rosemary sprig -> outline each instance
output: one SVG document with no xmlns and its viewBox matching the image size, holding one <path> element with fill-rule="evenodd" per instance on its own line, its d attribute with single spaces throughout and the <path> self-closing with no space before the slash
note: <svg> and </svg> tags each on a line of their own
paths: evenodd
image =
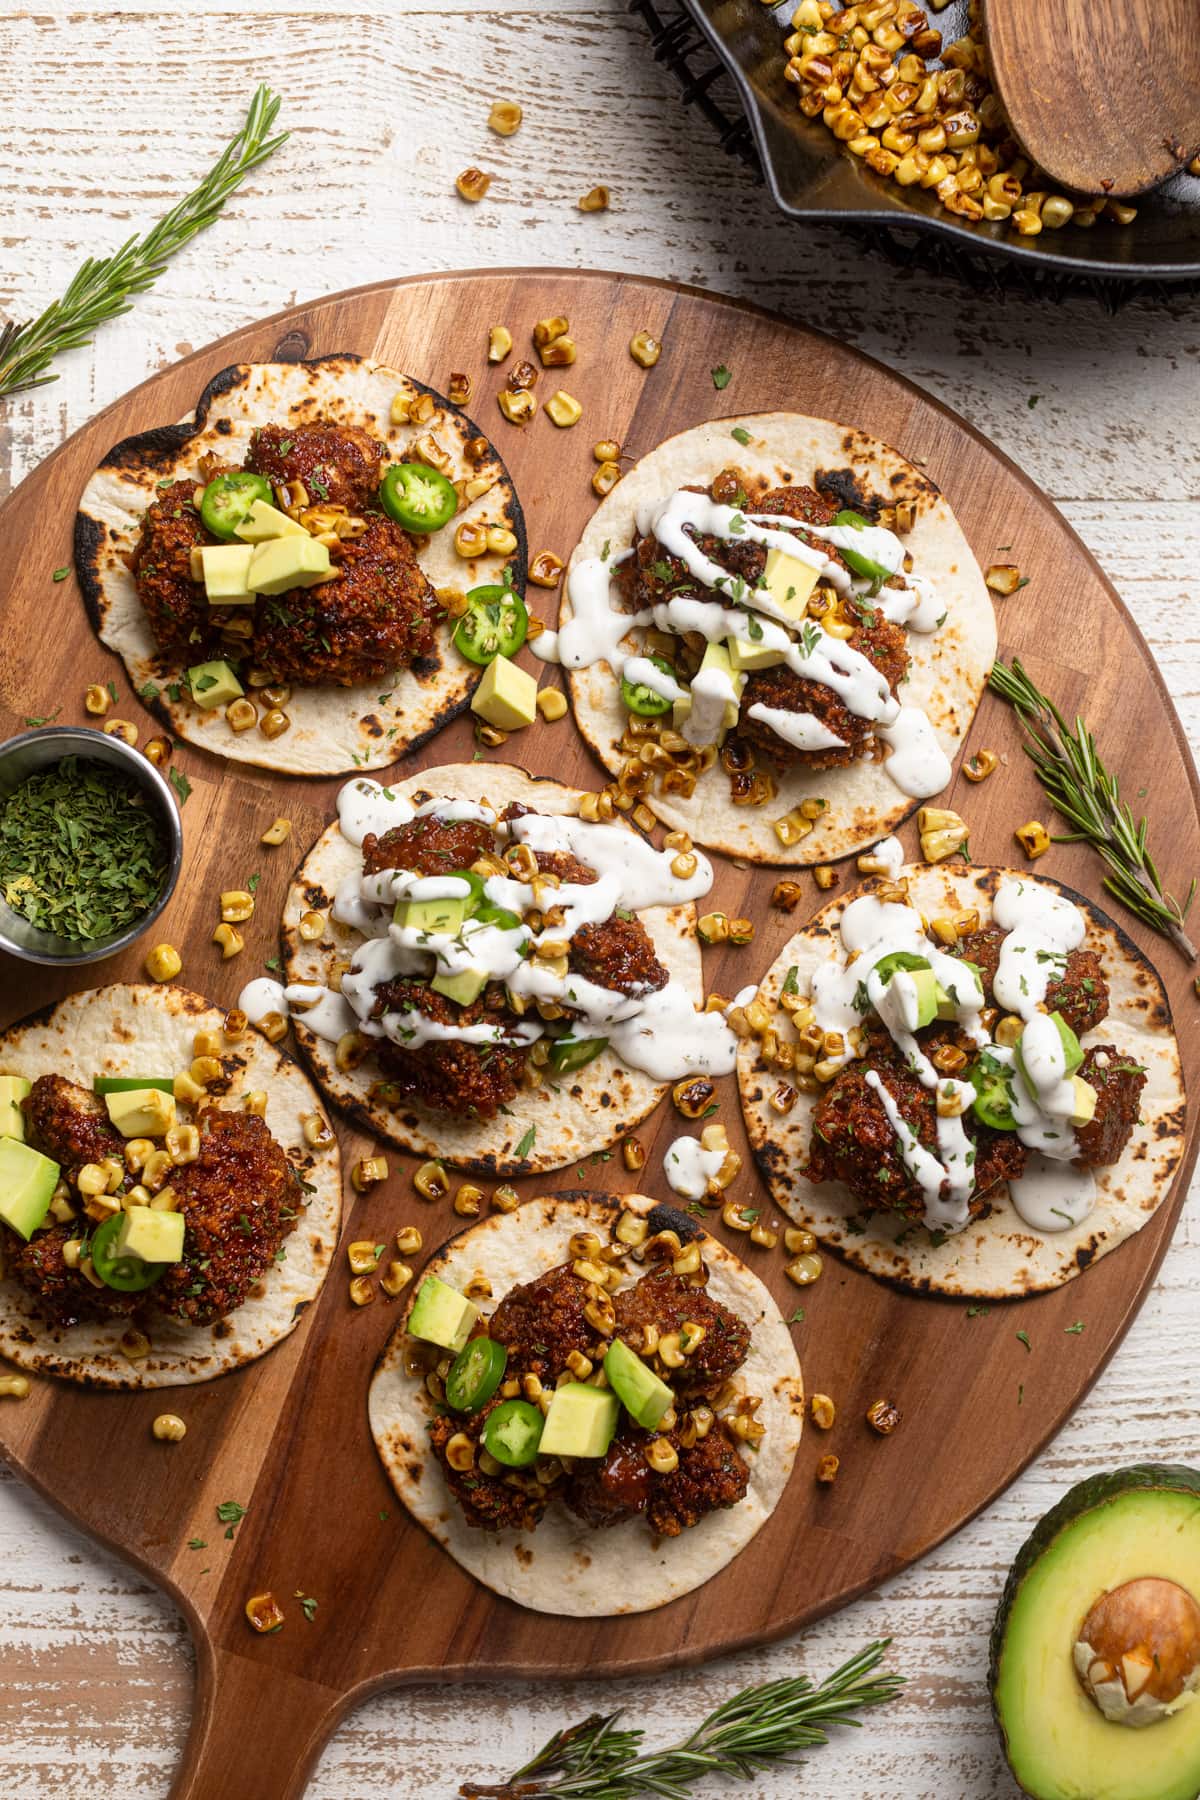
<svg viewBox="0 0 1200 1800">
<path fill-rule="evenodd" d="M 774 1762 L 793 1763 L 792 1752 L 827 1743 L 830 1725 L 859 1725 L 856 1713 L 894 1699 L 905 1683 L 900 1675 L 876 1672 L 890 1640 L 870 1644 L 815 1689 L 806 1677 L 785 1678 L 748 1688 L 716 1709 L 681 1744 L 642 1755 L 642 1729 L 618 1727 L 619 1714 L 596 1715 L 554 1735 L 534 1758 L 497 1787 L 468 1782 L 459 1789 L 465 1800 L 631 1800 L 646 1793 L 667 1800 L 690 1800 L 694 1781 L 711 1774 L 745 1779 Z"/>
<path fill-rule="evenodd" d="M 162 273 L 169 259 L 197 233 L 211 224 L 246 177 L 288 139 L 288 132 L 269 136 L 282 101 L 265 85 L 258 86 L 244 124 L 198 187 L 142 237 L 133 236 L 111 257 L 87 260 L 78 270 L 62 298 L 48 306 L 39 317 L 21 324 L 10 322 L 0 328 L 0 398 L 58 379 L 45 371 L 61 352 L 90 343 L 98 326 L 130 309 L 132 297 L 146 291 Z"/>
<path fill-rule="evenodd" d="M 1108 773 L 1098 754 L 1094 738 L 1078 716 L 1073 733 L 1055 704 L 1037 689 L 1018 659 L 1009 667 L 998 661 L 991 671 L 989 686 L 1015 708 L 1027 740 L 1023 747 L 1031 759 L 1049 799 L 1075 829 L 1052 840 L 1056 842 L 1090 842 L 1110 869 L 1102 885 L 1145 923 L 1171 941 L 1189 961 L 1196 961 L 1197 951 L 1183 928 L 1198 884 L 1194 878 L 1182 906 L 1164 887 L 1147 845 L 1148 819 L 1135 820 L 1128 804 L 1120 798 L 1118 778 Z"/>
</svg>

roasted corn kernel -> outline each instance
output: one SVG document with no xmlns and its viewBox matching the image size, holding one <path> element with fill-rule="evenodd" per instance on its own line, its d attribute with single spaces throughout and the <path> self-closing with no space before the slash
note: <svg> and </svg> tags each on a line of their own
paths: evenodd
<svg viewBox="0 0 1200 1800">
<path fill-rule="evenodd" d="M 119 719 L 108 719 L 102 727 L 105 734 L 119 737 L 122 741 L 131 747 L 136 746 L 139 734 L 137 726 L 130 721 Z"/>
<path fill-rule="evenodd" d="M 491 184 L 491 176 L 474 166 L 469 166 L 456 177 L 455 186 L 459 194 L 464 200 L 473 204 L 483 200 Z"/>
<path fill-rule="evenodd" d="M 291 820 L 281 816 L 276 818 L 263 834 L 260 841 L 263 845 L 276 846 L 280 845 L 288 839 L 291 833 Z"/>
<path fill-rule="evenodd" d="M 483 1190 L 473 1183 L 464 1183 L 459 1186 L 453 1201 L 453 1209 L 458 1216 L 471 1217 L 479 1215 L 484 1197 Z"/>
<path fill-rule="evenodd" d="M 629 343 L 629 350 L 632 357 L 640 366 L 647 369 L 654 366 L 660 358 L 662 350 L 661 341 L 645 330 L 641 330 L 634 334 Z"/>
<path fill-rule="evenodd" d="M 597 185 L 581 196 L 578 202 L 578 209 L 582 212 L 595 212 L 609 210 L 611 196 L 608 187 L 603 185 Z"/>
<path fill-rule="evenodd" d="M 360 1275 L 353 1278 L 350 1282 L 348 1288 L 349 1297 L 353 1305 L 360 1308 L 372 1303 L 376 1297 L 374 1285 L 368 1275 Z"/>
<path fill-rule="evenodd" d="M 1015 829 L 1014 836 L 1021 845 L 1026 855 L 1031 860 L 1035 860 L 1045 854 L 1050 848 L 1051 840 L 1046 829 L 1040 822 L 1031 820 Z"/>
<path fill-rule="evenodd" d="M 885 1398 L 881 1398 L 874 1401 L 868 1408 L 866 1414 L 866 1421 L 874 1431 L 882 1436 L 892 1434 L 901 1421 L 900 1411 L 893 1402 Z"/>
<path fill-rule="evenodd" d="M 388 1265 L 385 1274 L 380 1277 L 380 1286 L 389 1297 L 394 1298 L 399 1294 L 412 1278 L 413 1271 L 410 1266 L 398 1260 L 391 1260 Z"/>
<path fill-rule="evenodd" d="M 367 1240 L 355 1240 L 347 1246 L 348 1263 L 353 1274 L 361 1275 L 373 1272 L 377 1267 L 383 1252 L 384 1246 Z"/>
<path fill-rule="evenodd" d="M 583 408 L 580 401 L 560 388 L 545 402 L 545 411 L 555 425 L 564 429 L 570 428 L 579 422 L 583 414 Z"/>
<path fill-rule="evenodd" d="M 512 334 L 505 325 L 495 324 L 489 327 L 487 358 L 489 364 L 497 364 L 503 361 L 511 352 L 513 345 Z"/>
<path fill-rule="evenodd" d="M 997 768 L 999 759 L 997 753 L 987 748 L 982 748 L 974 753 L 963 765 L 963 773 L 967 780 L 973 783 L 979 783 L 986 779 Z"/>
<path fill-rule="evenodd" d="M 168 943 L 161 943 L 153 948 L 147 956 L 145 963 L 146 972 L 155 982 L 167 982 L 179 975 L 182 965 L 180 954 L 174 946 Z"/>
<path fill-rule="evenodd" d="M 85 711 L 94 716 L 103 716 L 107 713 L 112 702 L 112 698 L 107 687 L 101 684 L 92 684 L 86 690 L 84 700 Z"/>
<path fill-rule="evenodd" d="M 185 1421 L 179 1415 L 172 1413 L 163 1413 L 155 1417 L 151 1427 L 153 1438 L 163 1442 L 177 1442 L 182 1440 L 186 1434 L 187 1428 Z"/>
<path fill-rule="evenodd" d="M 501 411 L 510 422 L 516 425 L 525 425 L 533 418 L 537 409 L 536 397 L 527 389 L 514 392 L 506 388 L 497 393 L 497 402 Z"/>
<path fill-rule="evenodd" d="M 352 1171 L 352 1184 L 357 1192 L 364 1193 L 387 1179 L 389 1171 L 387 1160 L 385 1156 L 375 1156 L 359 1159 L 355 1164 Z"/>
<path fill-rule="evenodd" d="M 1014 565 L 990 565 L 986 572 L 985 580 L 987 587 L 993 592 L 1003 597 L 1011 596 L 1023 584 L 1019 568 Z"/>
</svg>

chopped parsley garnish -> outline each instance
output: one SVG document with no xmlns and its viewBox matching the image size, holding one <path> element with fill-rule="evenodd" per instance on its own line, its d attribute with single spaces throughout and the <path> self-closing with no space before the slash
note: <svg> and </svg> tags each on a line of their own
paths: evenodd
<svg viewBox="0 0 1200 1800">
<path fill-rule="evenodd" d="M 237 1524 L 246 1516 L 248 1509 L 237 1502 L 232 1500 L 216 1504 L 216 1515 L 219 1521 L 228 1527 L 224 1535 L 228 1538 L 232 1538 Z"/>
<path fill-rule="evenodd" d="M 536 1125 L 531 1125 L 521 1139 L 516 1149 L 515 1154 L 517 1158 L 522 1160 L 526 1158 L 533 1147 L 536 1140 Z"/>
<path fill-rule="evenodd" d="M 192 790 L 190 782 L 185 774 L 179 769 L 172 767 L 169 772 L 169 781 L 176 794 L 180 807 L 185 804 Z"/>
<path fill-rule="evenodd" d="M 77 943 L 117 934 L 143 915 L 159 896 L 167 865 L 166 849 L 156 821 L 146 807 L 138 783 L 116 768 L 70 755 L 28 776 L 0 802 L 0 893 L 9 906 L 34 926 Z"/>
<path fill-rule="evenodd" d="M 1066 1335 L 1078 1335 L 1082 1334 L 1085 1328 L 1084 1321 L 1078 1320 L 1064 1330 Z"/>
<path fill-rule="evenodd" d="M 739 426 L 731 429 L 731 437 L 744 446 L 749 444 L 750 440 L 750 433 L 744 428 Z"/>
<path fill-rule="evenodd" d="M 731 371 L 722 363 L 711 370 L 711 375 L 714 388 L 719 391 L 724 390 L 729 384 L 732 378 Z"/>
<path fill-rule="evenodd" d="M 280 960 L 278 956 L 273 956 L 265 960 L 265 965 L 269 970 L 276 971 L 280 970 Z"/>
<path fill-rule="evenodd" d="M 764 636 L 761 622 L 751 614 L 747 620 L 747 637 L 751 642 L 760 642 Z"/>
<path fill-rule="evenodd" d="M 822 634 L 820 627 L 814 623 L 809 622 L 804 625 L 801 634 L 801 646 L 804 657 L 811 657 L 819 647 Z"/>
<path fill-rule="evenodd" d="M 1018 1341 L 1023 1344 L 1027 1352 L 1031 1352 L 1031 1342 L 1027 1331 L 1020 1330 L 1015 1334 Z"/>
<path fill-rule="evenodd" d="M 137 691 L 140 698 L 147 702 L 151 702 L 159 696 L 160 689 L 154 682 L 150 681 L 142 685 Z"/>
<path fill-rule="evenodd" d="M 319 1603 L 315 1597 L 301 1595 L 297 1594 L 301 1602 L 301 1609 L 307 1621 L 312 1623 Z"/>
<path fill-rule="evenodd" d="M 796 1308 L 790 1317 L 788 1323 L 804 1322 L 806 1316 L 804 1308 L 801 1306 Z"/>
<path fill-rule="evenodd" d="M 976 1304 L 967 1308 L 966 1315 L 968 1319 L 986 1315 L 990 1310 L 987 1306 Z"/>
<path fill-rule="evenodd" d="M 207 1541 L 201 1538 L 194 1538 L 188 1541 L 188 1549 L 194 1551 L 199 1550 L 207 1547 Z"/>
<path fill-rule="evenodd" d="M 53 573 L 52 579 L 54 583 L 59 583 L 66 579 L 70 574 L 70 570 L 69 566 L 64 566 L 56 569 Z"/>
<path fill-rule="evenodd" d="M 55 712 L 49 715 L 37 716 L 26 716 L 24 722 L 27 727 L 36 729 L 56 720 L 61 713 L 62 709 L 60 706 Z"/>
<path fill-rule="evenodd" d="M 247 885 L 247 889 L 251 894 L 255 893 L 261 880 L 261 874 L 256 871 L 248 878 Z"/>
<path fill-rule="evenodd" d="M 659 559 L 653 563 L 651 572 L 657 580 L 669 584 L 674 578 L 674 571 L 666 561 Z"/>
</svg>

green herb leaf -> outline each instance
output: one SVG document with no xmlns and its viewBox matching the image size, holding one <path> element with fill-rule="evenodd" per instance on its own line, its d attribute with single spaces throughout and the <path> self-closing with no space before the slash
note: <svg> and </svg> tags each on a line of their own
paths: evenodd
<svg viewBox="0 0 1200 1800">
<path fill-rule="evenodd" d="M 260 873 L 256 871 L 249 878 L 247 882 L 247 891 L 253 894 L 256 892 L 261 879 Z"/>
<path fill-rule="evenodd" d="M 137 691 L 140 698 L 148 703 L 158 698 L 160 690 L 152 680 L 142 685 Z"/>
<path fill-rule="evenodd" d="M 60 583 L 69 577 L 70 570 L 69 566 L 63 566 L 54 570 L 52 577 L 53 582 Z"/>
<path fill-rule="evenodd" d="M 1064 1330 L 1067 1335 L 1078 1335 L 1083 1333 L 1085 1329 L 1085 1325 L 1082 1320 L 1078 1320 Z"/>
<path fill-rule="evenodd" d="M 1023 1330 L 1018 1330 L 1015 1335 L 1018 1341 L 1022 1343 L 1028 1352 L 1031 1352 L 1031 1342 L 1028 1333 Z"/>
<path fill-rule="evenodd" d="M 184 772 L 173 767 L 169 771 L 169 780 L 177 796 L 181 809 L 192 791 L 191 784 Z"/>
<path fill-rule="evenodd" d="M 60 716 L 62 710 L 60 706 L 55 712 L 49 715 L 37 716 L 26 716 L 24 720 L 25 725 L 33 730 L 51 723 Z"/>
<path fill-rule="evenodd" d="M 739 426 L 732 428 L 730 433 L 731 437 L 744 446 L 749 444 L 750 440 L 750 433 L 744 428 Z"/>
<path fill-rule="evenodd" d="M 120 933 L 144 914 L 160 894 L 167 865 L 166 846 L 137 782 L 121 769 L 70 755 L 29 776 L 0 801 L 0 896 L 30 923 L 77 943 Z"/>
<path fill-rule="evenodd" d="M 788 1323 L 804 1322 L 806 1317 L 804 1306 L 798 1306 L 790 1317 Z"/>
<path fill-rule="evenodd" d="M 986 1315 L 991 1310 L 986 1305 L 976 1304 L 968 1307 L 966 1313 L 968 1319 Z"/>
<path fill-rule="evenodd" d="M 308 1622 L 313 1622 L 318 1605 L 317 1599 L 313 1597 L 300 1595 L 301 1609 Z"/>
<path fill-rule="evenodd" d="M 188 1543 L 189 1550 L 196 1551 L 207 1547 L 207 1541 L 201 1538 L 192 1538 Z"/>
<path fill-rule="evenodd" d="M 719 391 L 724 390 L 729 384 L 732 378 L 732 373 L 725 365 L 721 364 L 711 370 L 711 375 L 714 388 Z"/>
<path fill-rule="evenodd" d="M 531 1125 L 523 1136 L 516 1148 L 515 1154 L 518 1160 L 522 1160 L 526 1158 L 533 1147 L 536 1140 L 536 1125 Z"/>
<path fill-rule="evenodd" d="M 227 1501 L 216 1504 L 216 1515 L 219 1522 L 226 1524 L 228 1528 L 225 1534 L 227 1538 L 233 1537 L 236 1525 L 246 1516 L 248 1509 L 235 1501 Z"/>
</svg>

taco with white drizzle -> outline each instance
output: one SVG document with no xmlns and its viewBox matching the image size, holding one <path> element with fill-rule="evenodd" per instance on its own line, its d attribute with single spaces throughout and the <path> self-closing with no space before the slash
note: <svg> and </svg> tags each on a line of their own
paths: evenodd
<svg viewBox="0 0 1200 1800">
<path fill-rule="evenodd" d="M 426 740 L 467 705 L 478 671 L 454 646 L 446 607 L 460 608 L 463 589 L 524 584 L 525 528 L 513 484 L 498 452 L 464 413 L 424 384 L 374 362 L 343 353 L 308 362 L 234 365 L 208 383 L 191 420 L 126 439 L 109 450 L 81 497 L 75 536 L 76 566 L 90 618 L 103 643 L 122 657 L 134 689 L 177 735 L 232 760 L 301 775 L 385 766 Z"/>
<path fill-rule="evenodd" d="M 777 1204 L 857 1267 L 919 1291 L 997 1299 L 1053 1288 L 1074 1277 L 1146 1225 L 1168 1195 L 1184 1144 L 1185 1098 L 1179 1052 L 1165 991 L 1151 966 L 1117 925 L 1087 899 L 1049 878 L 999 869 L 918 866 L 831 902 L 789 941 L 764 980 L 753 1007 L 729 1017 L 741 1036 L 737 1074 L 752 1148 Z"/>
<path fill-rule="evenodd" d="M 372 1434 L 394 1488 L 409 1511 L 480 1583 L 530 1609 L 579 1616 L 604 1616 L 654 1609 L 702 1585 L 747 1546 L 775 1510 L 790 1476 L 803 1425 L 804 1393 L 796 1351 L 775 1299 L 738 1257 L 685 1214 L 644 1197 L 568 1192 L 529 1201 L 511 1213 L 491 1215 L 454 1238 L 431 1258 L 376 1370 L 368 1398 Z"/>
<path fill-rule="evenodd" d="M 102 1387 L 163 1387 L 204 1381 L 251 1361 L 288 1336 L 323 1284 L 337 1243 L 341 1203 L 340 1153 L 306 1075 L 236 1016 L 179 987 L 119 984 L 70 997 L 0 1034 L 0 1354 L 27 1369 Z"/>
<path fill-rule="evenodd" d="M 848 854 L 893 830 L 920 799 L 942 791 L 978 703 L 997 645 L 993 610 L 980 569 L 949 507 L 931 480 L 899 453 L 859 430 L 796 414 L 772 413 L 711 422 L 672 437 L 640 460 L 595 512 L 570 560 L 558 632 L 537 638 L 536 652 L 567 667 L 576 719 L 586 739 L 626 792 L 645 800 L 662 820 L 708 846 L 764 864 L 817 863 Z M 649 739 L 657 742 L 657 762 L 644 760 Z"/>
<path fill-rule="evenodd" d="M 606 1149 L 652 1110 L 673 1080 L 731 1072 L 737 1044 L 720 1013 L 702 1012 L 702 973 L 693 902 L 711 886 L 712 868 L 698 853 L 656 849 L 621 819 L 597 819 L 598 798 L 512 767 L 471 764 L 430 769 L 384 788 L 361 777 L 345 785 L 338 816 L 302 862 L 287 900 L 283 922 L 285 984 L 258 978 L 240 1000 L 253 1019 L 291 1012 L 299 1048 L 329 1099 L 378 1135 L 404 1149 L 495 1176 L 553 1169 Z"/>
</svg>

